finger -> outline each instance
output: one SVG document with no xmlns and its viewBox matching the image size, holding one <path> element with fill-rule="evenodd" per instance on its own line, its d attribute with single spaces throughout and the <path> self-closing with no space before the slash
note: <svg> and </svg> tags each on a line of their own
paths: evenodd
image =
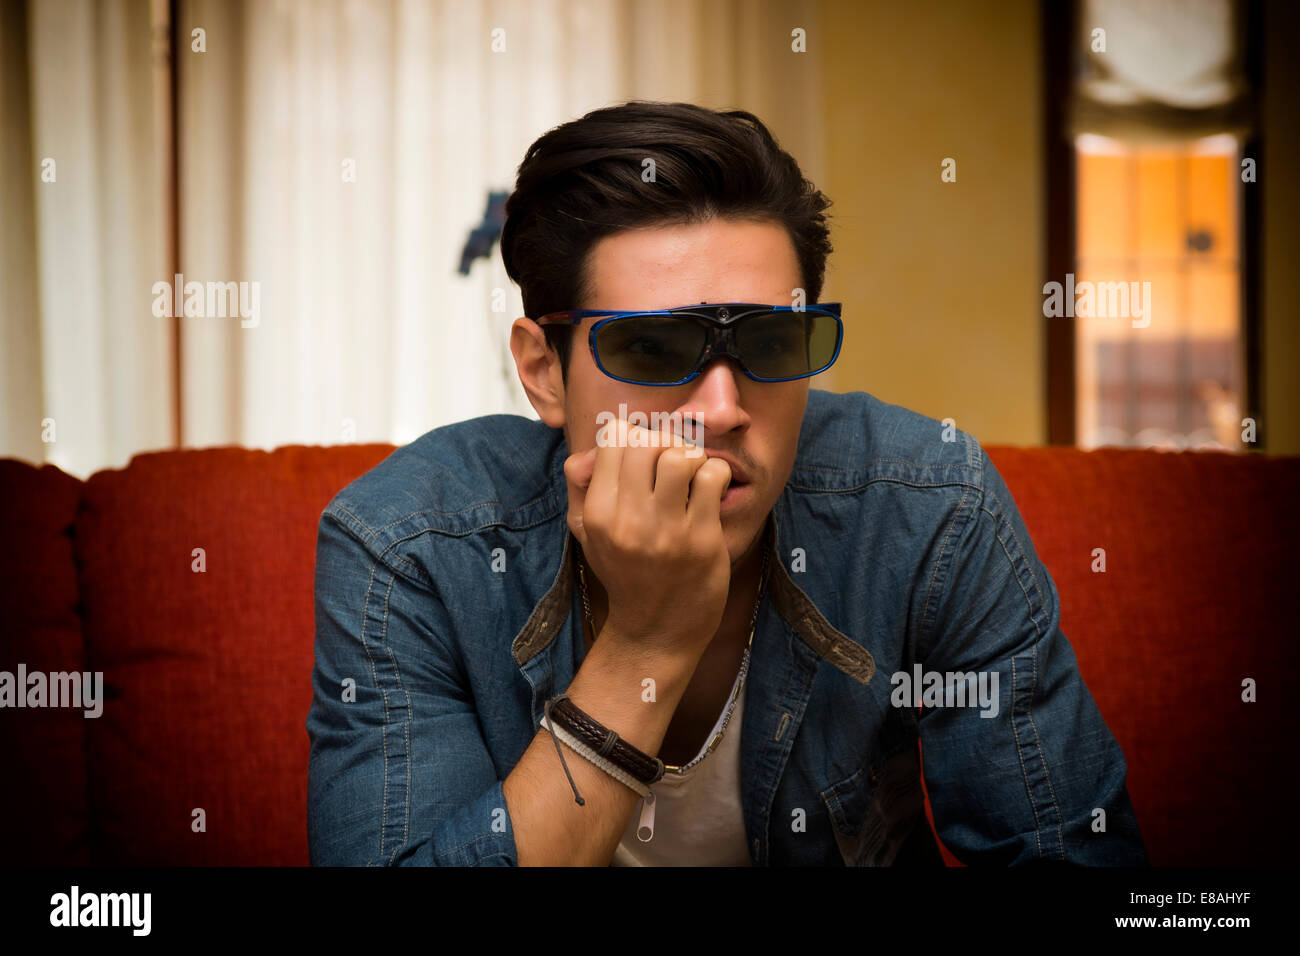
<svg viewBox="0 0 1300 956">
<path fill-rule="evenodd" d="M 593 447 L 584 451 L 572 454 L 566 460 L 564 467 L 566 478 L 585 491 L 592 479 L 596 460 L 597 449 Z"/>
<path fill-rule="evenodd" d="M 664 449 L 661 435 L 643 427 L 629 424 L 627 430 L 627 448 L 624 454 L 619 476 L 620 498 L 626 505 L 634 500 L 646 501 L 653 495 L 657 459 Z"/>
<path fill-rule="evenodd" d="M 657 511 L 665 518 L 680 518 L 686 515 L 692 479 L 708 459 L 702 456 L 695 458 L 688 457 L 688 449 L 678 447 L 664 449 L 657 462 L 654 496 Z"/>
<path fill-rule="evenodd" d="M 665 449 L 686 447 L 690 459 L 702 464 L 705 455 L 702 447 L 696 447 L 682 434 L 677 431 L 675 420 L 668 416 L 664 416 L 655 430 L 633 425 L 629 425 L 628 444 L 631 450 L 625 458 L 620 480 L 637 493 L 652 494 L 658 482 L 658 464 Z M 633 434 L 640 447 L 633 447 Z"/>
<path fill-rule="evenodd" d="M 615 434 L 606 445 L 596 445 L 592 477 L 586 490 L 585 510 L 601 516 L 612 516 L 618 500 L 621 467 L 626 445 L 626 422 L 620 419 L 615 423 Z"/>
<path fill-rule="evenodd" d="M 682 430 L 678 430 L 674 421 L 666 421 L 661 428 L 661 443 L 666 447 L 685 448 L 687 459 L 702 463 L 706 456 L 702 432 L 703 428 L 692 416 L 683 423 Z"/>
<path fill-rule="evenodd" d="M 705 458 L 705 450 L 704 425 L 696 416 L 692 415 L 684 421 L 681 433 L 676 435 L 677 443 L 687 448 L 687 457 L 692 460 L 701 460 Z"/>
<path fill-rule="evenodd" d="M 724 460 L 717 458 L 709 458 L 700 466 L 691 483 L 691 490 L 687 508 L 688 514 L 693 526 L 699 527 L 710 526 L 715 523 L 720 523 L 720 502 L 731 479 L 731 468 Z"/>
<path fill-rule="evenodd" d="M 585 511 L 587 490 L 591 481 L 596 457 L 596 448 L 568 456 L 564 466 L 564 472 L 568 491 L 569 509 L 568 523 L 579 543 L 585 547 L 587 543 L 583 515 Z"/>
</svg>

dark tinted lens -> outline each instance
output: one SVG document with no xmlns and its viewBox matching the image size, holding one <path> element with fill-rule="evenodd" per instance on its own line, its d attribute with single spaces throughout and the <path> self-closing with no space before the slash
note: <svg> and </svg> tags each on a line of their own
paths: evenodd
<svg viewBox="0 0 1300 956">
<path fill-rule="evenodd" d="M 824 313 L 804 312 L 775 312 L 751 316 L 741 321 L 735 335 L 736 345 L 747 368 L 758 378 L 781 379 L 807 375 L 828 365 L 835 354 L 838 342 L 839 324 L 833 316 Z"/>
<path fill-rule="evenodd" d="M 607 371 L 617 377 L 637 382 L 655 384 L 676 382 L 686 377 L 691 371 L 707 343 L 707 333 L 702 326 L 691 320 L 677 317 L 648 315 L 620 318 L 607 322 L 596 333 L 596 346 L 600 361 Z"/>
</svg>

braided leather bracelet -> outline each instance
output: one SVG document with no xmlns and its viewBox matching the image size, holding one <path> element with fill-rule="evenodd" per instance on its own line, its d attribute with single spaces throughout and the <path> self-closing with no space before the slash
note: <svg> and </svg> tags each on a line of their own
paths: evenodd
<svg viewBox="0 0 1300 956">
<path fill-rule="evenodd" d="M 638 781 L 625 771 L 599 755 L 593 750 L 566 730 L 562 725 L 543 716 L 541 723 L 542 727 L 550 732 L 557 738 L 576 752 L 643 798 L 650 796 L 651 792 L 647 786 Z"/>
<path fill-rule="evenodd" d="M 664 776 L 665 764 L 656 757 L 652 757 L 621 739 L 617 733 L 605 727 L 575 705 L 566 693 L 551 699 L 550 717 L 600 755 L 608 759 L 645 785 L 656 783 Z"/>
<path fill-rule="evenodd" d="M 602 758 L 608 760 L 644 786 L 648 786 L 661 780 L 665 771 L 665 764 L 656 757 L 651 757 L 620 738 L 616 732 L 605 727 L 574 704 L 566 693 L 547 700 L 544 710 L 547 718 L 570 733 Z M 580 798 L 575 788 L 575 796 L 580 804 L 584 802 Z"/>
<path fill-rule="evenodd" d="M 541 726 L 550 732 L 568 779 L 575 795 L 576 802 L 581 806 L 586 804 L 578 792 L 560 746 L 561 741 L 612 777 L 637 793 L 643 801 L 637 832 L 638 839 L 642 842 L 649 842 L 653 838 L 655 813 L 655 795 L 646 784 L 641 782 L 575 737 L 556 720 L 552 720 L 549 715 L 552 708 L 552 701 L 548 701 L 545 709 L 549 712 L 542 717 Z"/>
</svg>

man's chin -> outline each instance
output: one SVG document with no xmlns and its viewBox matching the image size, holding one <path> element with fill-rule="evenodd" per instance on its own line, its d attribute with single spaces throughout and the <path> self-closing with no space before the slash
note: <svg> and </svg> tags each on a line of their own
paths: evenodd
<svg viewBox="0 0 1300 956">
<path fill-rule="evenodd" d="M 737 520 L 729 520 L 725 516 L 722 521 L 729 551 L 731 565 L 734 569 L 753 553 L 761 541 L 761 535 L 766 523 L 766 513 L 764 519 L 755 526 L 749 521 L 742 528 Z"/>
</svg>

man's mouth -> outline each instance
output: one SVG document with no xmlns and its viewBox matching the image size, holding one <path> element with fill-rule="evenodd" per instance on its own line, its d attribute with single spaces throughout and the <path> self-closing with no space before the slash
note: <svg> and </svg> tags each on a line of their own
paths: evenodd
<svg viewBox="0 0 1300 956">
<path fill-rule="evenodd" d="M 740 482 L 733 480 L 722 497 L 720 504 L 722 511 L 728 511 L 740 506 L 752 495 L 751 482 Z"/>
<path fill-rule="evenodd" d="M 731 470 L 731 481 L 732 485 L 738 485 L 749 484 L 751 480 L 748 473 L 732 456 L 715 452 L 707 452 L 709 458 L 718 458 L 726 462 L 729 466 Z"/>
</svg>

